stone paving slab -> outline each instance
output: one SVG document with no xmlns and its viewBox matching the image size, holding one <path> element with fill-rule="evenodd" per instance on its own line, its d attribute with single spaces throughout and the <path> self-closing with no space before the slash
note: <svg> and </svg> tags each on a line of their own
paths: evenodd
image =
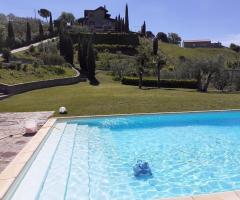
<svg viewBox="0 0 240 200">
<path fill-rule="evenodd" d="M 0 174 L 3 170 L 15 157 L 31 139 L 34 135 L 25 135 L 24 136 L 25 132 L 24 126 L 26 121 L 30 119 L 32 120 L 36 120 L 36 121 L 38 125 L 38 129 L 40 129 L 44 123 L 48 120 L 48 118 L 52 116 L 54 112 L 50 111 L 51 112 L 30 112 L 8 113 L 0 113 Z"/>
</svg>

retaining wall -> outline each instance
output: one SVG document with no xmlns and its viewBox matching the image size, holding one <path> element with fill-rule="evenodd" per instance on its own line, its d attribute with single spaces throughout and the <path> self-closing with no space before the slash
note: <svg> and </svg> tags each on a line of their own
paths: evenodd
<svg viewBox="0 0 240 200">
<path fill-rule="evenodd" d="M 77 83 L 86 81 L 86 79 L 81 77 L 79 72 L 75 69 L 74 69 L 77 73 L 77 75 L 73 77 L 64 78 L 58 79 L 47 80 L 32 82 L 25 83 L 12 85 L 2 84 L 0 84 L 0 93 L 3 93 L 11 95 L 17 94 L 33 90 L 38 89 L 47 88 L 57 86 L 69 85 Z"/>
</svg>

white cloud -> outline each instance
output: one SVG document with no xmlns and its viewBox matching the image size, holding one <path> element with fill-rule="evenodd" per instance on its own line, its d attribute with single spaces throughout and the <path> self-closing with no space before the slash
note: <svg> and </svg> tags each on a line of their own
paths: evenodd
<svg viewBox="0 0 240 200">
<path fill-rule="evenodd" d="M 232 43 L 240 45 L 240 33 L 238 34 L 233 34 L 227 35 L 224 37 L 216 41 L 220 41 L 224 46 L 229 47 L 230 44 Z"/>
</svg>

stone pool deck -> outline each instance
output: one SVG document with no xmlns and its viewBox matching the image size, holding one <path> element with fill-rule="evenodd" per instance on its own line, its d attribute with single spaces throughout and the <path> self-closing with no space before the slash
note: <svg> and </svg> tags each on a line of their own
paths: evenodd
<svg viewBox="0 0 240 200">
<path fill-rule="evenodd" d="M 159 199 L 162 200 L 240 200 L 240 191 L 229 191 L 231 192 L 226 192 L 211 194 L 195 196 L 187 197 L 173 198 Z"/>
<path fill-rule="evenodd" d="M 6 167 L 15 157 L 31 139 L 32 139 L 33 135 L 24 135 L 25 131 L 24 127 L 25 121 L 31 119 L 35 120 L 38 124 L 38 129 L 40 129 L 44 123 L 48 120 L 48 118 L 52 116 L 54 112 L 50 111 L 52 112 L 30 112 L 8 113 L 0 113 L 0 174 Z"/>
</svg>

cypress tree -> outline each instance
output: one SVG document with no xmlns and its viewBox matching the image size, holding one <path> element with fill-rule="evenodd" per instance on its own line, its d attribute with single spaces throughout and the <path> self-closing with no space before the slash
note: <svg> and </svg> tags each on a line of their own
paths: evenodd
<svg viewBox="0 0 240 200">
<path fill-rule="evenodd" d="M 146 35 L 146 22 L 144 20 L 144 23 L 141 28 L 141 35 L 145 37 Z"/>
<path fill-rule="evenodd" d="M 65 40 L 66 43 L 65 44 L 66 49 L 65 47 L 65 53 L 64 57 L 66 61 L 72 65 L 73 65 L 74 52 L 72 39 L 71 38 L 70 36 L 67 36 Z"/>
<path fill-rule="evenodd" d="M 125 32 L 128 33 L 129 31 L 129 21 L 128 8 L 128 4 L 126 4 L 125 15 Z"/>
<path fill-rule="evenodd" d="M 54 31 L 53 28 L 52 14 L 50 12 L 50 16 L 49 27 L 49 31 L 50 35 L 52 35 Z"/>
<path fill-rule="evenodd" d="M 156 36 L 153 40 L 153 54 L 156 55 L 157 55 L 158 51 L 158 40 Z"/>
<path fill-rule="evenodd" d="M 8 34 L 6 39 L 7 47 L 12 48 L 16 47 L 15 46 L 15 36 L 13 28 L 13 25 L 11 21 L 9 21 L 8 24 Z"/>
<path fill-rule="evenodd" d="M 121 33 L 125 32 L 124 31 L 124 20 L 125 19 L 121 18 Z"/>
<path fill-rule="evenodd" d="M 118 32 L 121 32 L 121 18 L 119 13 L 118 20 Z"/>
<path fill-rule="evenodd" d="M 87 53 L 88 47 L 88 43 L 85 39 L 81 42 L 82 41 L 79 41 L 78 48 L 78 60 L 80 65 L 81 71 L 82 74 L 87 75 Z"/>
<path fill-rule="evenodd" d="M 66 36 L 64 34 L 60 34 L 59 39 L 59 44 L 60 54 L 61 56 L 65 56 L 66 42 Z"/>
<path fill-rule="evenodd" d="M 81 70 L 83 70 L 83 58 L 84 60 L 83 55 L 83 51 L 82 44 L 79 40 L 78 47 L 78 61 L 80 65 Z"/>
<path fill-rule="evenodd" d="M 95 79 L 95 71 L 96 67 L 95 58 L 93 47 L 91 39 L 88 44 L 87 57 L 87 61 L 88 73 L 88 77 L 90 81 L 94 81 Z"/>
<path fill-rule="evenodd" d="M 27 22 L 27 26 L 26 35 L 26 40 L 27 44 L 30 44 L 31 42 L 32 37 L 31 36 L 31 27 L 29 22 Z"/>
<path fill-rule="evenodd" d="M 4 38 L 4 27 L 0 25 L 0 52 L 1 52 L 4 46 L 4 41 L 5 43 Z"/>
<path fill-rule="evenodd" d="M 39 21 L 39 37 L 41 41 L 44 37 L 44 32 L 42 24 L 40 20 Z"/>
<path fill-rule="evenodd" d="M 11 21 L 9 21 L 8 24 L 8 38 L 15 40 L 15 36 L 13 28 L 13 25 Z"/>
<path fill-rule="evenodd" d="M 115 31 L 118 32 L 118 17 L 116 15 L 115 22 Z"/>
</svg>

